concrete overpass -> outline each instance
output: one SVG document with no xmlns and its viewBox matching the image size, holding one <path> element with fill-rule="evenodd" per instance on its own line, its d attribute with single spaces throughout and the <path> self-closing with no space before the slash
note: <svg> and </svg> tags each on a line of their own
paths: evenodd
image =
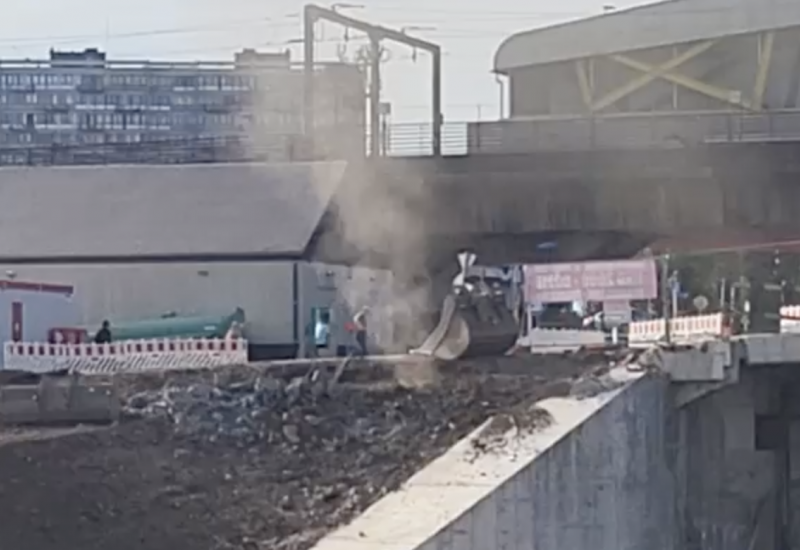
<svg viewBox="0 0 800 550">
<path fill-rule="evenodd" d="M 800 141 L 754 145 L 740 143 L 669 149 L 566 152 L 541 152 L 511 155 L 482 155 L 437 159 L 388 159 L 362 165 L 351 164 L 311 251 L 316 258 L 337 262 L 354 262 L 366 255 L 375 259 L 388 252 L 406 250 L 425 251 L 427 259 L 435 263 L 450 260 L 459 248 L 473 248 L 485 262 L 496 263 L 629 257 L 654 242 L 668 243 L 672 249 L 699 248 L 800 238 L 800 221 L 794 209 L 800 198 Z"/>
</svg>

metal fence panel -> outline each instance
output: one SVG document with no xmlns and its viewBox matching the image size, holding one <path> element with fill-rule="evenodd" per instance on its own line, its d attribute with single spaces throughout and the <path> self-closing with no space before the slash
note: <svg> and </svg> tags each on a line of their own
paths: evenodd
<svg viewBox="0 0 800 550">
<path fill-rule="evenodd" d="M 468 149 L 471 154 L 486 154 L 617 149 L 646 149 L 696 146 L 702 143 L 748 142 L 800 139 L 800 111 L 775 111 L 764 113 L 735 112 L 687 113 L 651 113 L 612 115 L 603 117 L 570 117 L 547 119 L 511 119 L 498 121 L 468 123 Z"/>
</svg>

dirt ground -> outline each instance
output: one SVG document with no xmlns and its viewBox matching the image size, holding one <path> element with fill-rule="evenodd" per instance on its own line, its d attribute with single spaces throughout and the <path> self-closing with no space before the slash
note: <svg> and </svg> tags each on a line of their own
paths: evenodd
<svg viewBox="0 0 800 550">
<path fill-rule="evenodd" d="M 597 359 L 561 359 L 531 365 L 520 359 L 505 375 L 501 364 L 493 366 L 494 375 L 482 374 L 474 365 L 441 374 L 432 386 L 409 388 L 383 381 L 343 383 L 331 394 L 296 402 L 292 407 L 259 410 L 256 418 L 259 440 L 242 441 L 226 433 L 211 436 L 180 432 L 169 418 L 152 418 L 123 422 L 111 428 L 52 429 L 34 432 L 15 430 L 0 431 L 0 548 L 18 550 L 306 550 L 327 532 L 348 521 L 493 415 L 531 404 L 544 397 L 567 394 L 577 375 L 600 366 Z M 126 394 L 219 378 L 209 373 L 123 379 L 122 385 Z M 253 368 L 227 371 L 223 376 L 245 378 L 259 375 Z"/>
</svg>

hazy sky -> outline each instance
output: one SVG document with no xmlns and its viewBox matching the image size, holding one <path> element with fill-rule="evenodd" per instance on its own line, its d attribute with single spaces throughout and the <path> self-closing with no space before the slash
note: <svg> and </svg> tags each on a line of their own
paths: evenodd
<svg viewBox="0 0 800 550">
<path fill-rule="evenodd" d="M 306 1 L 297 0 L 38 0 L 34 2 L 9 2 L 5 3 L 0 21 L 0 57 L 5 58 L 45 58 L 50 47 L 61 49 L 104 48 L 113 59 L 229 60 L 236 50 L 246 47 L 267 51 L 292 48 L 295 59 L 301 60 L 302 47 L 285 43 L 301 37 L 302 29 L 299 13 Z M 499 103 L 499 89 L 491 72 L 493 54 L 500 42 L 514 32 L 598 14 L 610 3 L 618 9 L 647 2 L 632 0 L 565 0 L 555 3 L 496 0 L 491 2 L 467 0 L 352 0 L 364 7 L 341 10 L 353 17 L 392 27 L 424 27 L 407 32 L 441 44 L 444 54 L 444 103 L 446 121 L 457 121 L 497 118 Z M 430 63 L 425 53 L 419 53 L 415 62 L 412 50 L 393 44 L 386 44 L 391 52 L 384 66 L 384 98 L 392 103 L 395 121 L 424 120 L 430 111 Z M 351 54 L 364 42 L 356 33 L 351 33 L 346 43 L 344 30 L 336 26 L 325 24 L 317 56 L 333 60 L 344 43 Z"/>
</svg>

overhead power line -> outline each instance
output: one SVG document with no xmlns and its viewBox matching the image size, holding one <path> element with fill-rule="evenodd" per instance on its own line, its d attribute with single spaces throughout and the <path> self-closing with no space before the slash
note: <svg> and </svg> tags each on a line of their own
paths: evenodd
<svg viewBox="0 0 800 550">
<path fill-rule="evenodd" d="M 447 28 L 425 32 L 425 36 L 450 37 L 462 34 L 472 37 L 478 34 L 492 33 L 500 35 L 507 35 L 513 32 L 508 30 L 503 31 L 481 28 L 458 28 L 448 26 L 455 22 L 513 22 L 519 24 L 532 20 L 547 21 L 584 18 L 601 15 L 597 12 L 581 11 L 548 11 L 530 10 L 508 11 L 457 9 L 452 10 L 440 9 L 411 9 L 398 6 L 369 8 L 364 11 L 369 14 L 394 13 L 403 13 L 403 19 L 410 22 L 447 24 Z M 109 39 L 116 40 L 187 34 L 215 33 L 240 28 L 261 26 L 274 29 L 295 27 L 300 28 L 299 13 L 288 13 L 271 17 L 267 16 L 188 26 L 78 35 L 0 37 L 0 44 L 29 45 L 43 43 L 55 45 L 88 41 Z M 661 19 L 670 15 L 679 16 L 730 12 L 725 8 L 685 8 L 678 10 L 672 10 L 669 15 L 659 13 L 651 15 L 655 18 Z M 770 8 L 784 4 L 794 5 L 795 1 L 787 2 L 770 2 Z M 425 17 L 432 15 L 448 16 L 434 21 Z M 650 17 L 646 12 L 637 13 L 637 18 Z"/>
</svg>

